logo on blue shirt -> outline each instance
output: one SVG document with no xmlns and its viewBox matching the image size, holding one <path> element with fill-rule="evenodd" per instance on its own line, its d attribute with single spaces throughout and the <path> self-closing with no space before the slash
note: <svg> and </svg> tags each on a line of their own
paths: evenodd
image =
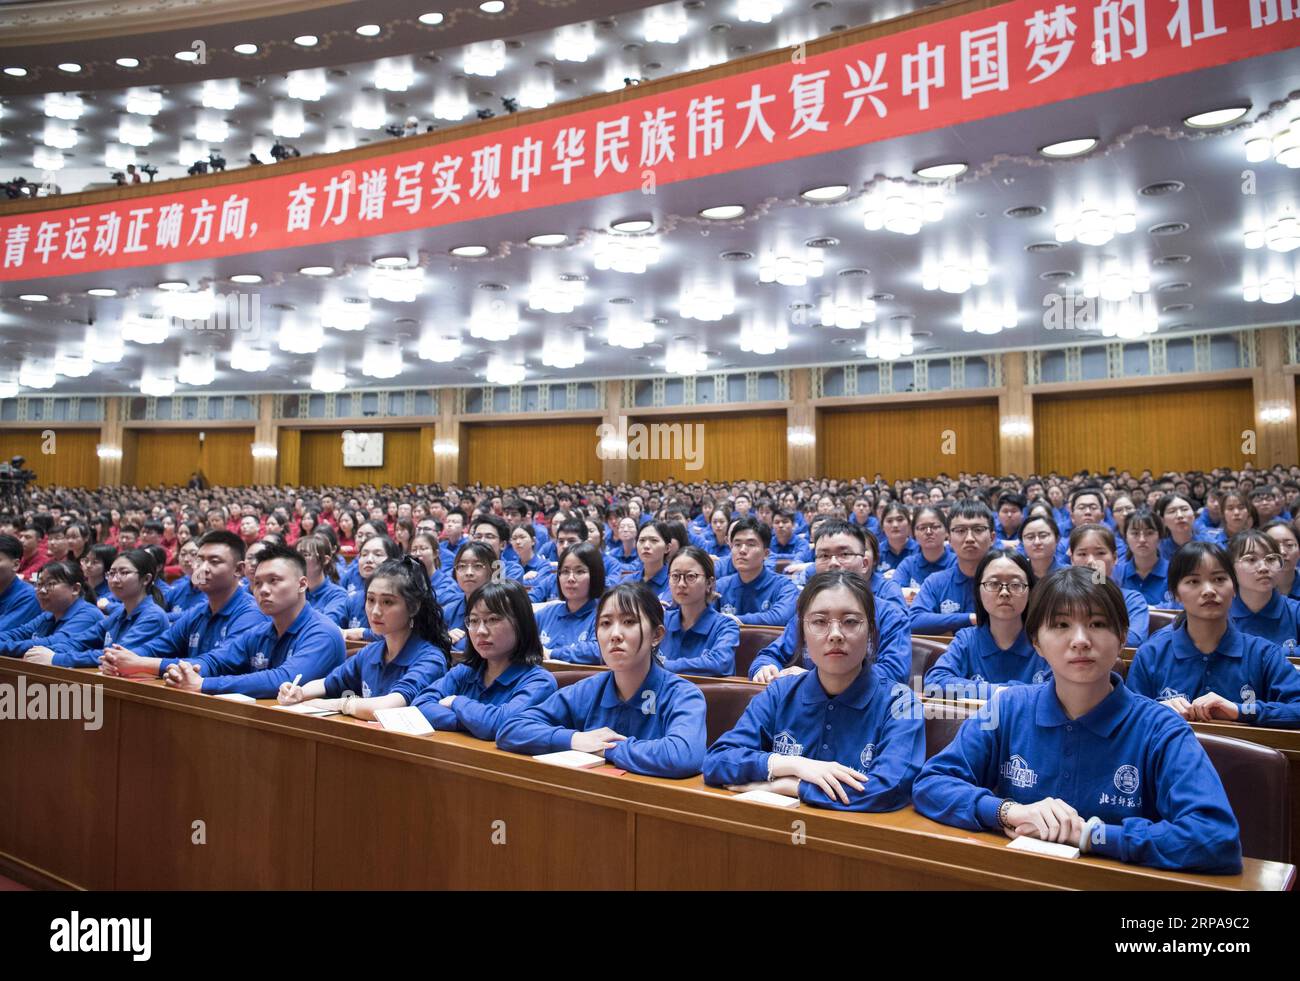
<svg viewBox="0 0 1300 981">
<path fill-rule="evenodd" d="M 1139 771 L 1134 765 L 1125 764 L 1117 769 L 1114 776 L 1114 784 L 1121 794 L 1129 795 L 1136 792 L 1140 783 Z"/>
<path fill-rule="evenodd" d="M 728 603 L 723 606 L 721 612 L 724 614 L 734 616 L 736 613 L 736 607 L 732 604 Z"/>
<path fill-rule="evenodd" d="M 863 772 L 867 771 L 874 759 L 874 744 L 869 743 L 863 749 L 860 755 L 860 765 Z"/>
<path fill-rule="evenodd" d="M 1156 699 L 1158 701 L 1165 701 L 1177 698 L 1188 699 L 1184 693 L 1175 690 L 1167 686 L 1160 690 Z"/>
<path fill-rule="evenodd" d="M 372 694 L 368 684 L 363 678 L 362 687 L 362 698 L 370 698 Z"/>
<path fill-rule="evenodd" d="M 949 614 L 957 612 L 960 610 L 960 604 L 953 600 L 949 599 L 944 599 L 940 605 L 940 612 L 944 614 Z"/>
<path fill-rule="evenodd" d="M 1033 684 L 1041 684 L 1046 680 L 1046 676 L 1045 672 L 1040 670 L 1034 673 L 1031 680 Z"/>
<path fill-rule="evenodd" d="M 1240 690 L 1240 698 L 1243 703 L 1250 703 L 1256 701 L 1257 696 L 1252 687 L 1247 684 L 1242 686 Z"/>
<path fill-rule="evenodd" d="M 795 740 L 793 736 L 787 731 L 782 731 L 773 739 L 773 751 L 779 754 L 789 756 L 803 756 L 803 746 Z"/>
<path fill-rule="evenodd" d="M 269 660 L 262 651 L 259 651 L 251 658 L 250 665 L 253 671 L 258 671 L 266 669 L 269 665 Z"/>
<path fill-rule="evenodd" d="M 1038 782 L 1038 774 L 1028 766 L 1027 762 L 1019 755 L 1013 755 L 1000 768 L 1001 775 L 1009 781 L 1013 786 L 1021 788 L 1031 788 Z"/>
<path fill-rule="evenodd" d="M 542 631 L 540 635 L 539 639 L 543 647 L 551 647 L 551 639 L 546 631 Z"/>
<path fill-rule="evenodd" d="M 199 647 L 200 641 L 200 633 L 195 633 L 190 635 L 189 640 L 189 647 L 191 650 L 195 650 Z"/>
</svg>

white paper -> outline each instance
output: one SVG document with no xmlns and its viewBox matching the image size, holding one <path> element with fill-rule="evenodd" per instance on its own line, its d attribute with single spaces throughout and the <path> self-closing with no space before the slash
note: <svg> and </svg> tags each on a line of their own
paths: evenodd
<svg viewBox="0 0 1300 981">
<path fill-rule="evenodd" d="M 238 702 L 256 702 L 256 699 L 242 693 L 233 692 L 214 695 L 215 698 Z"/>
<path fill-rule="evenodd" d="M 1030 837 L 1020 837 L 1011 841 L 1007 847 L 1066 859 L 1077 859 L 1080 854 L 1078 847 L 1054 842 L 1049 842 Z"/>
<path fill-rule="evenodd" d="M 750 801 L 780 807 L 796 807 L 800 805 L 800 799 L 763 790 L 754 790 L 737 794 L 733 799 Z"/>
<path fill-rule="evenodd" d="M 419 709 L 410 706 L 401 708 L 383 709 L 375 711 L 375 718 L 384 729 L 415 735 L 432 734 L 435 730 Z"/>
<path fill-rule="evenodd" d="M 340 714 L 339 710 L 315 705 L 308 701 L 286 705 L 278 704 L 272 707 L 285 711 L 311 716 L 328 716 Z"/>
<path fill-rule="evenodd" d="M 607 761 L 603 758 L 597 755 L 571 750 L 537 755 L 532 758 L 545 763 L 576 768 L 587 768 L 602 765 Z"/>
</svg>

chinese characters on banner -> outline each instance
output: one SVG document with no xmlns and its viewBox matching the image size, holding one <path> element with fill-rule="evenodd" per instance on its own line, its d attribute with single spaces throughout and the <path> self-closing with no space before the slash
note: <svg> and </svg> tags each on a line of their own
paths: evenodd
<svg viewBox="0 0 1300 981">
<path fill-rule="evenodd" d="M 634 190 L 649 180 L 663 184 L 828 152 L 1050 103 L 1286 49 L 1297 42 L 1296 0 L 1016 0 L 987 9 L 817 55 L 578 113 L 409 150 L 398 141 L 372 159 L 215 187 L 0 218 L 0 280 L 19 280 L 263 251 L 411 230 Z"/>
</svg>

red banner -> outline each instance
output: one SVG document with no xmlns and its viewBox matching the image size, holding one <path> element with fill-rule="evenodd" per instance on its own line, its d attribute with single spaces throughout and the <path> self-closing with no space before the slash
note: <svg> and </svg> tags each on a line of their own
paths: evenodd
<svg viewBox="0 0 1300 981">
<path fill-rule="evenodd" d="M 372 159 L 277 176 L 270 165 L 242 184 L 167 193 L 99 205 L 0 218 L 0 280 L 20 280 L 264 251 L 418 229 L 634 190 L 651 180 L 663 184 L 818 154 L 984 118 L 1287 49 L 1300 41 L 1288 0 L 1100 0 L 1051 4 L 1040 0 L 1015 1 L 808 58 L 793 50 L 790 62 L 562 117 L 414 150 L 402 150 L 400 140 Z"/>
</svg>

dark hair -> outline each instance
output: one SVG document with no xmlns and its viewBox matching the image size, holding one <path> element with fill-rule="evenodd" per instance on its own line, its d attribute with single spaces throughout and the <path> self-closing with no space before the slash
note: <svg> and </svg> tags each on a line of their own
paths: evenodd
<svg viewBox="0 0 1300 981">
<path fill-rule="evenodd" d="M 281 559 L 289 561 L 297 570 L 299 576 L 306 576 L 306 566 L 305 559 L 294 549 L 278 542 L 265 543 L 256 556 L 256 565 L 260 565 L 268 561 Z"/>
<path fill-rule="evenodd" d="M 715 579 L 715 571 L 712 556 L 704 550 L 694 545 L 687 545 L 679 550 L 670 563 L 670 568 L 680 558 L 687 558 L 695 562 L 705 574 L 706 579 Z"/>
<path fill-rule="evenodd" d="M 120 559 L 127 561 L 133 566 L 140 578 L 145 595 L 160 607 L 165 607 L 165 601 L 157 584 L 158 568 L 154 555 L 147 548 L 133 548 L 115 556 L 113 563 Z"/>
<path fill-rule="evenodd" d="M 940 508 L 935 504 L 925 503 L 916 507 L 912 513 L 912 526 L 914 532 L 916 524 L 920 522 L 923 515 L 927 512 L 931 513 L 940 523 L 946 533 L 949 526 L 949 516 Z"/>
<path fill-rule="evenodd" d="M 900 502 L 896 501 L 892 501 L 885 506 L 880 518 L 882 530 L 884 525 L 884 521 L 893 514 L 897 513 L 903 515 L 908 524 L 910 533 L 913 518 L 911 509 Z"/>
<path fill-rule="evenodd" d="M 1205 557 L 1210 557 L 1230 577 L 1235 595 L 1239 590 L 1234 564 L 1228 552 L 1220 546 L 1211 542 L 1192 540 L 1180 547 L 1170 560 L 1167 578 L 1167 587 L 1171 597 L 1177 599 L 1177 584 L 1195 571 Z M 1176 617 L 1173 626 L 1177 628 L 1185 623 L 1186 619 L 1185 611 L 1180 611 Z"/>
<path fill-rule="evenodd" d="M 741 532 L 750 531 L 757 534 L 765 550 L 770 547 L 771 539 L 771 529 L 758 518 L 752 516 L 748 516 L 736 520 L 729 529 L 728 536 L 728 542 L 734 541 L 735 536 Z"/>
<path fill-rule="evenodd" d="M 246 554 L 246 547 L 242 539 L 236 534 L 227 530 L 222 529 L 207 532 L 199 538 L 197 544 L 200 549 L 209 545 L 220 545 L 229 548 L 234 555 L 236 563 L 242 562 Z"/>
<path fill-rule="evenodd" d="M 0 554 L 6 555 L 16 561 L 21 561 L 23 553 L 23 549 L 21 541 L 17 538 L 11 535 L 5 534 L 0 534 Z"/>
<path fill-rule="evenodd" d="M 398 558 L 403 554 L 399 546 L 390 538 L 385 534 L 380 533 L 374 536 L 366 542 L 367 546 L 372 541 L 378 540 L 380 542 L 385 554 L 386 560 L 390 560 Z M 360 549 L 358 549 L 358 563 L 360 556 Z M 358 564 L 358 574 L 360 572 Z"/>
<path fill-rule="evenodd" d="M 983 591 L 981 585 L 986 568 L 994 561 L 1001 559 L 1012 561 L 1025 575 L 1031 591 L 1036 582 L 1032 567 L 1027 557 L 1014 547 L 996 547 L 990 549 L 980 561 L 976 568 L 973 578 L 975 598 L 975 612 L 978 626 L 987 626 L 990 621 L 990 617 L 983 603 Z M 1025 610 L 1021 614 L 1022 626 L 1025 621 Z"/>
<path fill-rule="evenodd" d="M 474 515 L 470 524 L 471 535 L 476 528 L 483 524 L 487 524 L 493 527 L 503 545 L 509 543 L 510 527 L 503 519 L 490 512 L 484 512 Z"/>
<path fill-rule="evenodd" d="M 557 541 L 560 534 L 565 533 L 577 535 L 580 543 L 588 540 L 590 532 L 585 520 L 581 518 L 571 516 L 564 519 L 556 529 Z"/>
<path fill-rule="evenodd" d="M 435 570 L 440 570 L 442 565 L 441 558 L 441 548 L 436 534 L 431 532 L 423 531 L 418 531 L 412 536 L 410 544 L 408 544 L 408 553 L 411 545 L 418 539 L 425 539 L 430 545 L 432 549 L 433 565 Z"/>
<path fill-rule="evenodd" d="M 818 527 L 813 536 L 812 545 L 827 535 L 848 535 L 854 538 L 866 547 L 866 533 L 863 528 L 846 520 L 832 517 L 826 517 L 818 523 Z"/>
<path fill-rule="evenodd" d="M 1168 508 L 1176 499 L 1183 499 L 1191 508 L 1192 502 L 1188 496 L 1174 492 L 1162 495 L 1155 503 L 1154 509 L 1163 521 Z"/>
<path fill-rule="evenodd" d="M 31 531 L 36 533 L 38 539 L 44 539 L 46 536 L 45 526 L 34 518 L 19 525 L 19 531 Z"/>
<path fill-rule="evenodd" d="M 1068 498 L 1068 507 L 1070 511 L 1073 511 L 1077 499 L 1083 496 L 1090 495 L 1097 497 L 1099 504 L 1104 511 L 1106 507 L 1106 500 L 1104 492 L 1101 487 L 1094 485 L 1084 485 L 1071 492 Z"/>
<path fill-rule="evenodd" d="M 336 565 L 334 561 L 334 551 L 328 540 L 321 535 L 312 534 L 299 538 L 294 547 L 300 554 L 308 555 L 316 559 L 320 565 L 324 576 L 334 582 L 338 582 L 338 574 Z"/>
<path fill-rule="evenodd" d="M 677 542 L 679 550 L 690 545 L 690 536 L 684 523 L 677 521 L 662 520 L 653 522 L 654 527 L 667 546 L 671 542 Z"/>
<path fill-rule="evenodd" d="M 524 531 L 535 543 L 536 537 L 536 531 L 530 522 L 524 521 L 510 529 L 510 536 L 512 537 L 515 531 Z"/>
<path fill-rule="evenodd" d="M 466 541 L 458 548 L 453 561 L 452 577 L 455 581 L 455 567 L 466 554 L 483 562 L 491 570 L 495 562 L 499 561 L 497 554 L 491 547 L 481 542 Z"/>
<path fill-rule="evenodd" d="M 1234 563 L 1245 555 L 1256 550 L 1250 546 L 1255 546 L 1271 554 L 1280 554 L 1280 547 L 1260 529 L 1245 529 L 1233 536 L 1228 545 L 1228 553 Z"/>
<path fill-rule="evenodd" d="M 1025 632 L 1031 643 L 1036 645 L 1036 637 L 1043 624 L 1060 616 L 1090 616 L 1095 611 L 1105 619 L 1111 632 L 1116 634 L 1122 646 L 1127 639 L 1129 618 L 1122 591 L 1112 580 L 1096 581 L 1092 570 L 1081 567 L 1068 567 L 1054 572 L 1035 585 L 1031 592 L 1025 618 Z"/>
<path fill-rule="evenodd" d="M 1071 553 L 1081 540 L 1088 534 L 1097 534 L 1113 555 L 1117 555 L 1117 548 L 1114 534 L 1109 527 L 1102 524 L 1086 523 L 1074 527 L 1069 538 L 1068 548 Z"/>
<path fill-rule="evenodd" d="M 161 536 L 166 531 L 162 521 L 150 519 L 142 523 L 141 532 L 151 532 Z"/>
<path fill-rule="evenodd" d="M 1136 528 L 1144 528 L 1155 531 L 1158 538 L 1164 538 L 1164 525 L 1160 516 L 1146 506 L 1135 509 L 1129 516 L 1125 524 L 1124 537 L 1126 542 L 1130 531 Z"/>
<path fill-rule="evenodd" d="M 74 560 L 60 560 L 46 563 L 39 571 L 41 582 L 51 578 L 57 582 L 61 582 L 80 588 L 80 599 L 93 604 L 94 600 L 90 600 L 91 592 L 78 562 Z"/>
<path fill-rule="evenodd" d="M 960 518 L 971 520 L 984 520 L 992 532 L 994 515 L 982 501 L 969 499 L 954 502 L 948 513 L 948 520 L 946 527 L 950 527 L 953 520 Z"/>
<path fill-rule="evenodd" d="M 605 568 L 603 555 L 597 547 L 589 542 L 581 541 L 564 548 L 559 556 L 556 572 L 557 581 L 556 585 L 558 593 L 558 579 L 566 558 L 572 556 L 587 567 L 589 574 L 589 583 L 588 600 L 601 596 L 605 590 Z"/>
<path fill-rule="evenodd" d="M 96 535 L 84 521 L 71 521 L 64 524 L 62 528 L 65 535 L 69 529 L 76 528 L 80 533 L 84 543 L 83 551 L 77 558 L 84 556 L 89 547 L 96 542 Z"/>
<path fill-rule="evenodd" d="M 637 614 L 639 618 L 649 621 L 652 631 L 664 625 L 664 608 L 652 590 L 641 581 L 629 581 L 620 584 L 605 592 L 598 603 L 596 611 L 596 620 L 598 621 L 606 605 L 613 602 L 620 613 L 629 614 Z M 657 644 L 652 649 L 652 659 L 663 663 Z M 645 637 L 643 626 L 638 639 L 638 650 Z"/>
<path fill-rule="evenodd" d="M 515 629 L 517 641 L 510 663 L 532 665 L 540 664 L 543 659 L 543 651 L 538 629 L 530 600 L 523 585 L 513 580 L 486 582 L 472 592 L 466 600 L 464 608 L 466 619 L 477 604 L 482 603 L 488 611 L 507 618 Z M 486 660 L 473 648 L 473 632 L 467 629 L 465 649 L 460 659 L 476 671 Z"/>
<path fill-rule="evenodd" d="M 1291 523 L 1283 519 L 1274 519 L 1266 524 L 1261 530 L 1266 534 L 1270 530 L 1274 528 L 1282 528 L 1289 532 L 1293 538 L 1300 544 L 1300 534 Z"/>
<path fill-rule="evenodd" d="M 1225 513 L 1228 506 L 1228 499 L 1236 497 L 1246 509 L 1249 520 L 1249 527 L 1254 528 L 1259 527 L 1260 522 L 1258 511 L 1253 503 L 1249 500 L 1248 496 L 1236 489 L 1227 491 L 1223 491 L 1220 495 L 1221 508 Z M 1226 518 L 1220 519 L 1226 526 Z"/>
<path fill-rule="evenodd" d="M 1021 535 L 1023 541 L 1023 535 L 1029 524 L 1035 521 L 1043 521 L 1048 527 L 1057 541 L 1059 542 L 1060 538 L 1060 530 L 1058 525 L 1054 518 L 1049 514 L 1040 513 L 1027 515 L 1021 527 Z"/>
<path fill-rule="evenodd" d="M 104 544 L 95 544 L 88 549 L 86 554 L 95 558 L 102 564 L 105 574 L 111 566 L 112 562 L 116 559 L 118 552 L 115 546 Z"/>
<path fill-rule="evenodd" d="M 997 500 L 997 506 L 999 510 L 1005 505 L 1009 504 L 1014 506 L 1023 512 L 1027 505 L 1027 499 L 1023 494 L 1012 491 L 1008 491 L 1000 494 Z"/>
<path fill-rule="evenodd" d="M 380 565 L 370 580 L 370 584 L 382 577 L 391 581 L 396 587 L 396 591 L 402 598 L 413 621 L 412 632 L 424 640 L 442 649 L 444 653 L 449 655 L 453 646 L 441 608 L 434 595 L 429 577 L 419 560 L 407 555 L 386 561 Z"/>
<path fill-rule="evenodd" d="M 847 588 L 855 597 L 863 608 L 868 625 L 868 645 L 864 667 L 874 663 L 879 643 L 879 633 L 876 616 L 876 607 L 869 581 L 859 573 L 842 570 L 831 570 L 817 573 L 808 580 L 797 601 L 796 618 L 796 655 L 807 650 L 803 624 L 804 617 L 813 600 L 823 591 L 840 587 Z"/>
</svg>

